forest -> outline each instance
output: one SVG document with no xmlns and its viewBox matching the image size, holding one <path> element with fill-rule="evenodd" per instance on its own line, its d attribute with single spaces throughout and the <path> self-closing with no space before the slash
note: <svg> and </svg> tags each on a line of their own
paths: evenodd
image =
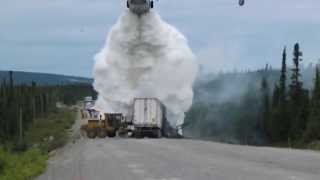
<svg viewBox="0 0 320 180">
<path fill-rule="evenodd" d="M 54 150 L 65 145 L 69 141 L 68 131 L 74 123 L 76 113 L 68 107 L 75 104 L 85 96 L 96 95 L 89 83 L 63 83 L 60 85 L 55 85 L 51 82 L 47 83 L 42 80 L 43 83 L 37 84 L 36 82 L 22 81 L 15 82 L 15 73 L 9 70 L 8 75 L 3 75 L 0 81 L 0 179 L 32 179 L 36 177 L 45 170 L 49 153 Z M 67 105 L 65 108 L 57 107 L 58 103 Z M 18 73 L 21 77 L 21 72 Z"/>
<path fill-rule="evenodd" d="M 15 141 L 22 141 L 24 134 L 24 132 L 32 126 L 35 120 L 46 116 L 56 110 L 56 102 L 61 102 L 68 105 L 72 105 L 85 96 L 88 95 L 94 94 L 94 92 L 89 84 L 75 84 L 53 85 L 37 85 L 34 81 L 30 84 L 16 84 L 14 81 L 14 73 L 10 70 L 8 77 L 1 80 L 0 89 L 0 142 Z"/>
<path fill-rule="evenodd" d="M 306 67 L 302 66 L 303 54 L 299 44 L 294 45 L 291 61 L 290 61 L 285 47 L 282 53 L 282 58 L 279 58 L 281 65 L 281 69 L 274 69 L 267 64 L 265 68 L 255 71 L 251 71 L 222 73 L 212 76 L 204 78 L 200 78 L 194 86 L 195 96 L 193 106 L 186 115 L 184 130 L 186 136 L 203 139 L 239 144 L 281 146 L 303 148 L 313 143 L 318 143 L 320 139 L 320 71 L 319 64 Z"/>
</svg>

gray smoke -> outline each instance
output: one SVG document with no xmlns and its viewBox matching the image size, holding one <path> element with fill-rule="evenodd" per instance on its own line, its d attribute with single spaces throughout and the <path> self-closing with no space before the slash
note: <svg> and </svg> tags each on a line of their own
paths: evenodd
<svg viewBox="0 0 320 180">
<path fill-rule="evenodd" d="M 94 77 L 94 88 L 99 94 L 97 103 L 97 107 L 106 112 L 122 112 L 130 116 L 130 107 L 135 97 L 155 97 L 161 100 L 167 108 L 168 120 L 174 125 L 183 123 L 185 114 L 192 104 L 193 96 L 192 85 L 195 79 L 198 69 L 198 65 L 185 37 L 180 32 L 170 25 L 164 22 L 157 13 L 151 12 L 143 16 L 139 17 L 127 10 L 119 19 L 117 23 L 112 27 L 108 35 L 105 47 L 95 56 Z"/>
</svg>

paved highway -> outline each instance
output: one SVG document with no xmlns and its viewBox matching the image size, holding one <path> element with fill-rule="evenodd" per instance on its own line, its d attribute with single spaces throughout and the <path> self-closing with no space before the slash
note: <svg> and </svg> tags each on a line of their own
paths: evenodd
<svg viewBox="0 0 320 180">
<path fill-rule="evenodd" d="M 320 180 L 320 153 L 318 152 L 286 149 L 266 148 L 222 144 L 205 141 L 174 139 L 123 139 L 119 138 L 111 139 L 80 139 L 57 151 L 55 156 L 50 159 L 47 171 L 37 179 L 42 180 Z"/>
</svg>

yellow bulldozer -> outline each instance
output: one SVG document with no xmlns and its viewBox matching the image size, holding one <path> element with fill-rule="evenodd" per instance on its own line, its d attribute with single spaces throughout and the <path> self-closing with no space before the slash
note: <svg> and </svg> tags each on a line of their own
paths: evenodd
<svg viewBox="0 0 320 180">
<path fill-rule="evenodd" d="M 103 118 L 102 114 L 101 116 L 98 111 L 91 111 L 93 112 L 89 112 L 89 117 L 84 125 L 80 128 L 86 132 L 87 137 L 92 139 L 97 137 L 101 138 L 105 138 L 106 136 L 111 137 L 115 137 L 120 127 L 120 125 L 123 120 L 124 116 L 120 113 L 105 113 Z"/>
</svg>

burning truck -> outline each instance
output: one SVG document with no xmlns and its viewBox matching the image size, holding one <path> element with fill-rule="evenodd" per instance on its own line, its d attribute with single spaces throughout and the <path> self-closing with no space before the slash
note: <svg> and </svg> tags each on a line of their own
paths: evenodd
<svg viewBox="0 0 320 180">
<path fill-rule="evenodd" d="M 103 113 L 93 108 L 82 110 L 87 112 L 88 115 L 82 126 L 82 130 L 85 131 L 88 138 L 94 138 L 98 137 L 101 138 L 110 137 L 114 137 L 117 135 L 123 137 L 134 137 L 138 138 L 149 137 L 155 138 L 168 137 L 178 136 L 177 130 L 171 126 L 167 119 L 165 106 L 156 98 L 135 98 L 131 107 L 132 111 L 130 116 L 126 116 L 122 113 Z"/>
</svg>

